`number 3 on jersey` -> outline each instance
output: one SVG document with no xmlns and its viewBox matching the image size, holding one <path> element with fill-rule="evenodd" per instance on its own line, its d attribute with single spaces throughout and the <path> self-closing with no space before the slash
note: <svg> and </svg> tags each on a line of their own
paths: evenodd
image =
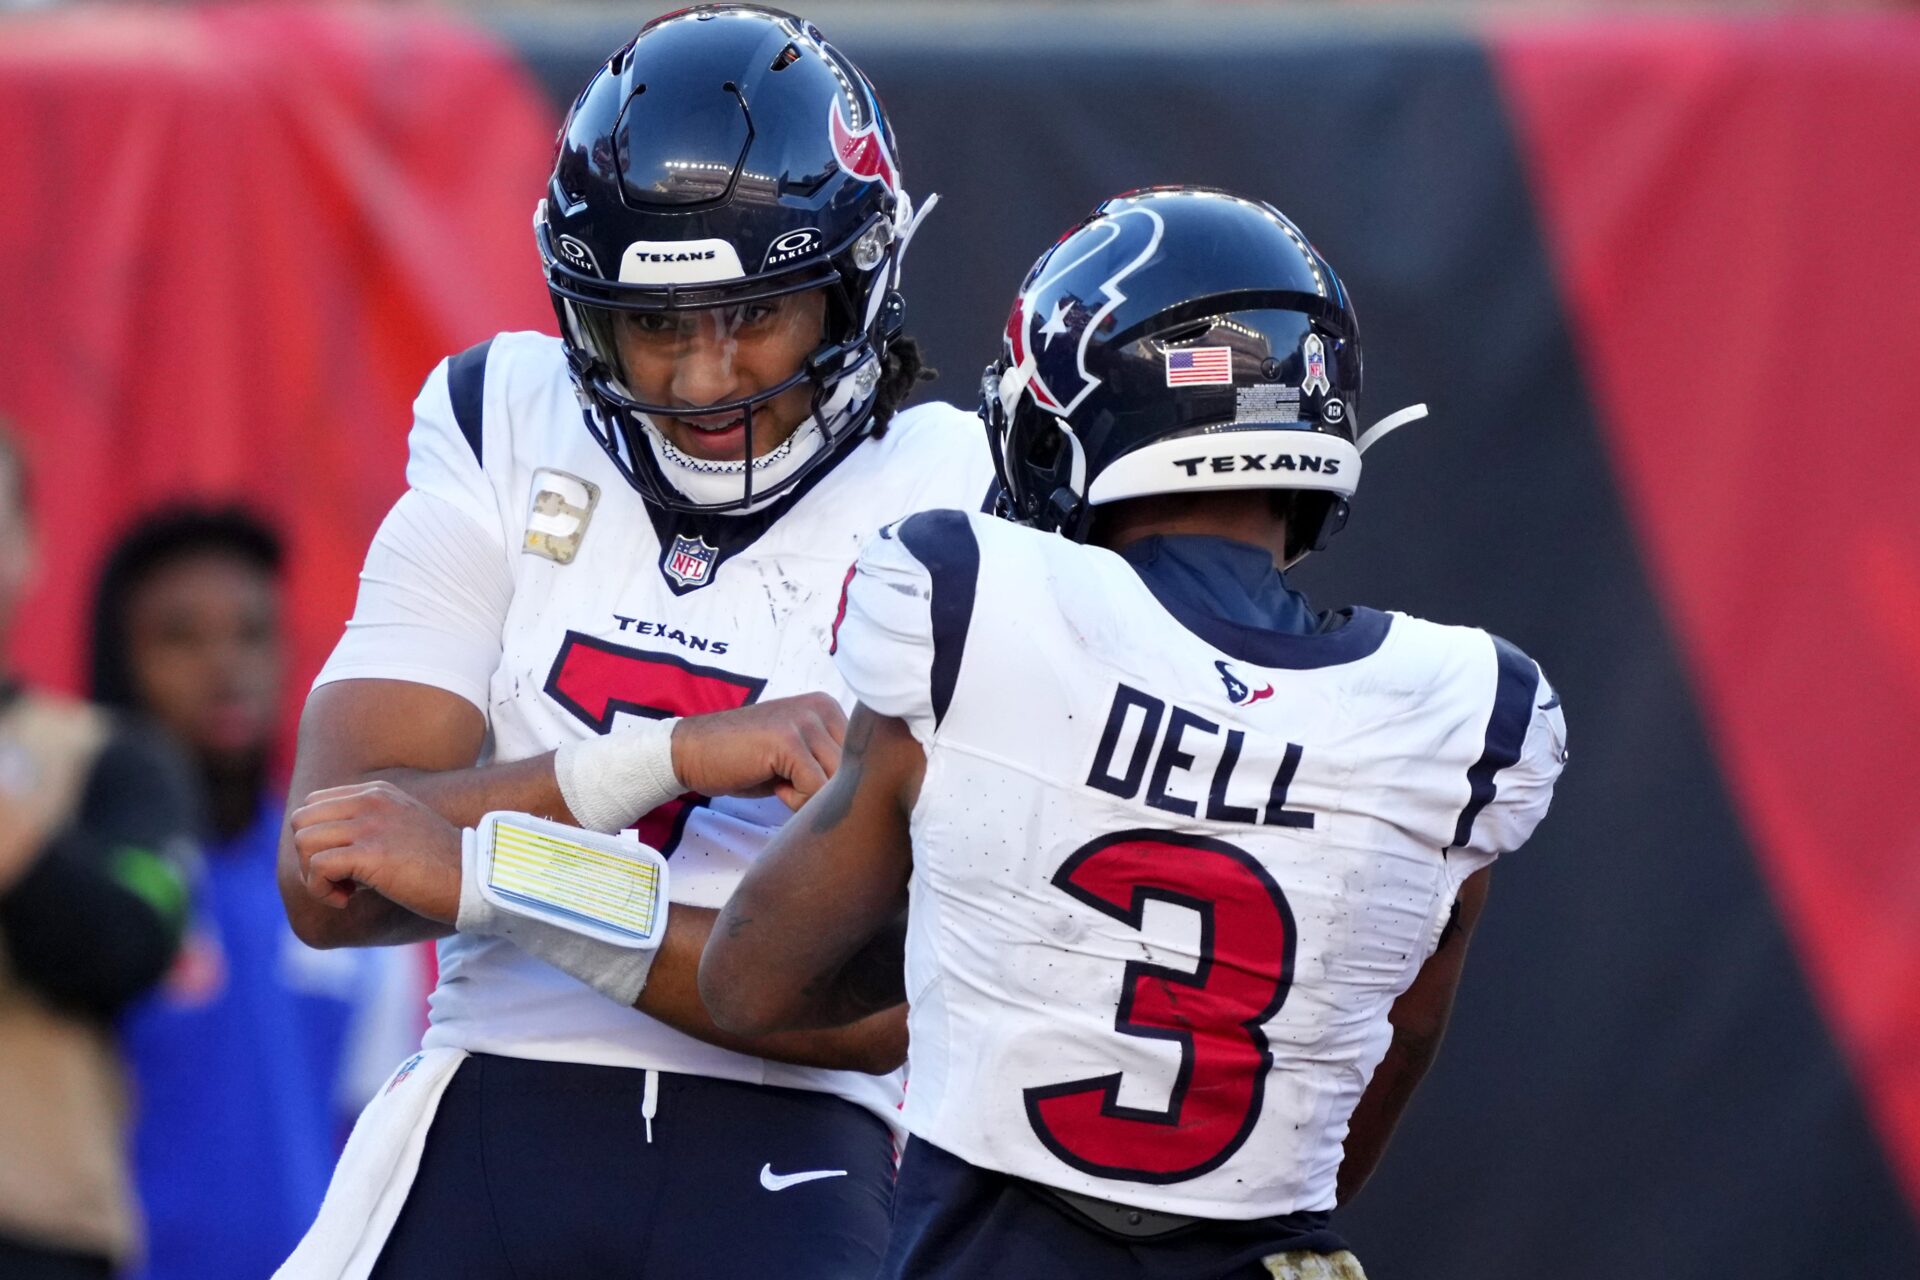
<svg viewBox="0 0 1920 1280">
<path fill-rule="evenodd" d="M 1265 868 L 1243 850 L 1216 839 L 1154 831 L 1129 831 L 1105 837 L 1079 849 L 1053 875 L 1054 885 L 1094 909 L 1139 929 L 1149 897 L 1198 912 L 1201 924 L 1198 968 L 1193 973 L 1138 961 L 1127 963 L 1115 1025 L 1120 1034 L 1180 1042 L 1183 1051 L 1166 1110 L 1123 1107 L 1118 1101 L 1121 1073 L 1025 1090 L 1028 1120 L 1040 1140 L 1065 1163 L 1098 1177 L 1163 1184 L 1197 1177 L 1221 1165 L 1245 1142 L 1258 1119 L 1272 1056 L 1262 1027 L 1282 1006 L 1291 985 L 1296 941 L 1294 920 L 1284 895 Z"/>
<path fill-rule="evenodd" d="M 617 711 L 656 719 L 691 716 L 736 709 L 757 699 L 766 682 L 713 668 L 697 666 L 670 655 L 628 648 L 569 630 L 550 672 L 544 690 L 569 712 L 602 735 L 612 730 Z M 641 840 L 665 855 L 679 842 L 688 814 L 706 799 L 690 792 L 646 814 L 635 824 Z"/>
</svg>

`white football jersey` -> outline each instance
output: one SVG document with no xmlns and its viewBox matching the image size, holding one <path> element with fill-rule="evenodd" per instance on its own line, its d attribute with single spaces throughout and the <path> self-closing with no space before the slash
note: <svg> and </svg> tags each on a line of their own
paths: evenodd
<svg viewBox="0 0 1920 1280">
<path fill-rule="evenodd" d="M 317 682 L 362 677 L 401 679 L 450 689 L 477 703 L 488 719 L 490 761 L 520 760 L 617 727 L 629 717 L 698 714 L 820 689 L 852 705 L 826 649 L 841 589 L 862 541 L 883 523 L 925 508 L 983 503 L 993 476 L 983 432 L 973 415 L 936 403 L 897 414 L 883 438 L 862 441 L 775 516 L 706 517 L 699 536 L 661 538 L 649 510 L 588 432 L 556 338 L 515 332 L 452 358 L 433 372 L 416 403 L 405 496 L 375 546 L 417 527 L 396 518 L 423 495 L 458 510 L 453 527 L 477 526 L 499 558 L 497 604 L 424 539 L 368 564 L 359 612 Z M 527 1058 L 647 1068 L 834 1092 L 897 1122 L 899 1079 L 787 1066 L 709 1046 L 611 1000 L 502 940 L 455 935 L 439 943 L 439 977 L 425 1043 Z M 788 813 L 779 800 L 688 799 L 673 802 L 641 820 L 640 837 L 669 856 L 673 901 L 718 908 Z M 397 573 L 409 614 L 473 618 L 499 635 L 436 639 L 431 629 L 368 621 L 370 592 L 394 592 Z"/>
<path fill-rule="evenodd" d="M 911 824 L 915 863 L 907 944 L 911 1082 L 905 1118 L 909 1131 L 977 1166 L 1143 1208 L 1222 1220 L 1331 1208 L 1349 1117 L 1390 1040 L 1389 1009 L 1436 947 L 1463 878 L 1524 841 L 1545 812 L 1565 753 L 1563 712 L 1536 664 L 1486 632 L 1360 609 L 1336 629 L 1301 636 L 1173 617 L 1122 557 L 983 515 L 924 513 L 883 531 L 862 550 L 837 631 L 837 662 L 862 703 L 909 723 L 928 758 Z"/>
</svg>

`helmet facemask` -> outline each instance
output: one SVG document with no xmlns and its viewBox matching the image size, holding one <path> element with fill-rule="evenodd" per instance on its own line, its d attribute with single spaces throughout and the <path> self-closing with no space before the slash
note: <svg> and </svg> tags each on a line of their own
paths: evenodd
<svg viewBox="0 0 1920 1280">
<path fill-rule="evenodd" d="M 891 219 L 876 218 L 841 251 L 788 275 L 727 282 L 630 288 L 571 271 L 550 256 L 549 277 L 588 425 L 631 484 L 662 507 L 714 512 L 750 510 L 776 499 L 809 470 L 808 461 L 846 441 L 867 422 L 887 345 L 898 333 L 902 309 L 888 284 L 895 274 L 895 239 Z"/>
<path fill-rule="evenodd" d="M 1062 534 L 1075 541 L 1085 540 L 1093 514 L 1087 500 L 1087 473 L 1085 447 L 1066 419 L 1041 409 L 1026 392 L 1025 378 L 1029 372 L 1000 360 L 987 367 L 982 383 L 981 414 L 1000 483 L 999 514 L 1016 522 Z"/>
</svg>

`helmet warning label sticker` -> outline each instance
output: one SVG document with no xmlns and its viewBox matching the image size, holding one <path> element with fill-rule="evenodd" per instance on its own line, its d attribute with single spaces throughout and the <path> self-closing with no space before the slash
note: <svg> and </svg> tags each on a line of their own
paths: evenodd
<svg viewBox="0 0 1920 1280">
<path fill-rule="evenodd" d="M 1235 419 L 1236 424 L 1291 424 L 1300 421 L 1300 389 L 1296 387 L 1265 384 L 1237 388 Z"/>
</svg>

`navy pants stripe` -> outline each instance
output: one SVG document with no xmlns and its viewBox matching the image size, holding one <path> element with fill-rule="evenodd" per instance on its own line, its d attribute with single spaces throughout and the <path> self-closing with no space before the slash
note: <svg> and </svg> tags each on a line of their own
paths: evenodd
<svg viewBox="0 0 1920 1280">
<path fill-rule="evenodd" d="M 1327 1225 L 1328 1213 L 1300 1213 L 1247 1221 L 1206 1221 L 1153 1240 L 1130 1239 L 1093 1226 L 1049 1195 L 1028 1183 L 970 1165 L 936 1146 L 911 1138 L 903 1157 L 895 1196 L 892 1238 L 880 1274 L 883 1280 L 1060 1280 L 1079 1276 L 1097 1280 L 1257 1280 L 1268 1275 L 1260 1259 L 1284 1251 L 1335 1252 L 1347 1246 Z"/>
<path fill-rule="evenodd" d="M 465 1280 L 624 1280 L 628 1278 L 868 1280 L 880 1264 L 888 1230 L 894 1170 L 892 1134 L 872 1113 L 831 1095 L 662 1073 L 650 1143 L 642 1112 L 644 1071 L 524 1060 L 475 1053 L 451 1080 L 428 1135 L 418 1176 L 372 1276 L 376 1280 L 458 1276 Z M 847 1175 L 783 1184 L 782 1175 L 844 1169 Z M 777 1188 L 763 1186 L 763 1165 Z"/>
</svg>

